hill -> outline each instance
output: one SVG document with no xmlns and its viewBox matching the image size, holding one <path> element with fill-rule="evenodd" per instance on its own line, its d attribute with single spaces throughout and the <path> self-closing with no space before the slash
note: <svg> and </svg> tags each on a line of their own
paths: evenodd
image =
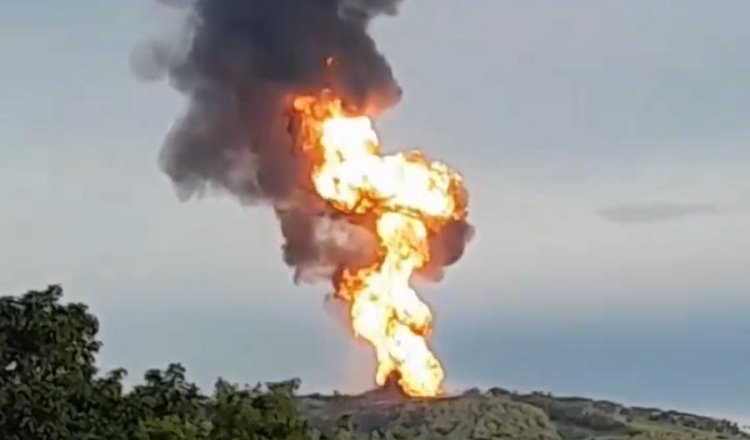
<svg viewBox="0 0 750 440">
<path fill-rule="evenodd" d="M 300 401 L 301 412 L 318 431 L 341 439 L 343 431 L 351 439 L 435 439 L 600 440 L 684 439 L 701 440 L 748 440 L 750 436 L 742 432 L 735 423 L 696 415 L 650 408 L 628 407 L 616 403 L 573 397 L 557 397 L 544 393 L 518 394 L 497 388 L 484 392 L 473 390 L 462 395 L 428 400 L 411 400 L 390 391 L 374 391 L 356 396 L 334 396 L 312 395 L 302 397 Z"/>
<path fill-rule="evenodd" d="M 206 393 L 188 379 L 182 364 L 172 363 L 165 369 L 147 369 L 141 382 L 127 388 L 123 382 L 126 371 L 120 368 L 104 372 L 95 363 L 101 343 L 97 338 L 99 322 L 83 303 L 61 303 L 62 287 L 51 286 L 44 291 L 32 291 L 20 296 L 0 296 L 0 440 L 50 440 L 89 439 L 126 440 L 241 440 L 465 439 L 605 440 L 643 439 L 750 440 L 736 424 L 678 412 L 644 408 L 630 408 L 610 402 L 558 397 L 543 393 L 519 394 L 496 388 L 483 392 L 472 390 L 461 395 L 425 400 L 408 399 L 398 392 L 392 380 L 385 388 L 355 396 L 298 395 L 300 380 L 241 386 L 217 378 L 213 392 Z"/>
</svg>

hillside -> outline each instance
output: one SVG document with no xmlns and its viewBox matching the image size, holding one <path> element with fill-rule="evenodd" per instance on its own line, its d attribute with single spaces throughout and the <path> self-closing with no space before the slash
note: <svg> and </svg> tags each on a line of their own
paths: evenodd
<svg viewBox="0 0 750 440">
<path fill-rule="evenodd" d="M 391 392 L 375 391 L 356 396 L 330 396 L 314 395 L 302 397 L 300 406 L 303 414 L 315 428 L 326 434 L 334 434 L 350 431 L 352 439 L 473 439 L 596 440 L 645 439 L 742 440 L 750 439 L 750 435 L 743 434 L 734 423 L 690 414 L 648 408 L 628 407 L 610 402 L 578 398 L 556 397 L 546 394 L 516 394 L 498 388 L 484 392 L 474 390 L 458 396 L 429 400 L 410 400 Z"/>
<path fill-rule="evenodd" d="M 186 370 L 181 364 L 171 363 L 164 369 L 148 369 L 141 381 L 130 386 L 124 385 L 125 369 L 102 371 L 95 362 L 101 343 L 97 338 L 99 323 L 83 303 L 60 303 L 63 291 L 58 285 L 42 291 L 32 291 L 20 296 L 0 296 L 0 440 L 48 440 L 91 439 L 124 440 L 214 440 L 263 439 L 286 440 L 427 439 L 605 440 L 644 439 L 749 440 L 733 423 L 682 413 L 644 408 L 629 408 L 610 402 L 558 397 L 540 393 L 523 395 L 496 388 L 483 392 L 473 390 L 460 395 L 427 400 L 413 400 L 402 396 L 391 379 L 388 387 L 355 396 L 298 395 L 300 380 L 240 386 L 218 378 L 212 392 L 205 393 L 187 377 Z"/>
</svg>

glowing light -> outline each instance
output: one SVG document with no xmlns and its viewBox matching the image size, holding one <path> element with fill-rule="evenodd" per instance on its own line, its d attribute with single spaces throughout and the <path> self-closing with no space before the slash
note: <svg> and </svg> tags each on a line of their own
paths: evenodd
<svg viewBox="0 0 750 440">
<path fill-rule="evenodd" d="M 369 117 L 347 113 L 341 101 L 325 93 L 320 96 L 299 96 L 294 101 L 294 108 L 301 117 L 301 147 L 315 158 L 311 179 L 316 192 L 340 212 L 348 214 L 375 214 L 375 231 L 381 244 L 378 261 L 364 269 L 344 272 L 335 282 L 336 295 L 349 302 L 352 327 L 355 335 L 365 339 L 373 346 L 378 365 L 375 382 L 382 386 L 392 373 L 396 373 L 402 390 L 410 396 L 428 397 L 440 394 L 445 371 L 427 343 L 432 327 L 432 316 L 429 308 L 410 285 L 411 276 L 430 260 L 429 235 L 450 220 L 464 218 L 466 214 L 461 176 L 443 163 L 429 161 L 418 151 L 381 156 L 379 140 Z"/>
</svg>

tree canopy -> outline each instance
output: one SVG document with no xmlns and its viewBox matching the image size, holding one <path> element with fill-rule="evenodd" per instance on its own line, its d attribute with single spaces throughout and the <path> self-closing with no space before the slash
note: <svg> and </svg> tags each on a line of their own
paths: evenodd
<svg viewBox="0 0 750 440">
<path fill-rule="evenodd" d="M 295 394 L 300 385 L 299 379 L 250 387 L 236 385 L 219 378 L 211 395 L 206 395 L 193 383 L 187 380 L 185 368 L 179 364 L 169 364 L 165 370 L 150 370 L 145 373 L 143 382 L 126 391 L 123 382 L 126 372 L 123 368 L 101 373 L 96 366 L 96 356 L 101 346 L 97 336 L 100 324 L 85 305 L 77 303 L 62 304 L 63 289 L 59 286 L 51 286 L 45 290 L 29 292 L 19 297 L 8 296 L 0 297 L 0 440 L 44 439 L 49 440 L 126 440 L 254 440 L 277 439 L 298 440 L 322 437 L 310 429 L 298 412 Z"/>
</svg>

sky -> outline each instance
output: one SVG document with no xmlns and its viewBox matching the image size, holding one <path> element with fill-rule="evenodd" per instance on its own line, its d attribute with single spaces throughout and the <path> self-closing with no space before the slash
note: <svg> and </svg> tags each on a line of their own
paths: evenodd
<svg viewBox="0 0 750 440">
<path fill-rule="evenodd" d="M 465 255 L 441 284 L 419 286 L 437 316 L 432 342 L 446 369 L 448 390 L 493 386 L 613 399 L 632 404 L 661 406 L 750 420 L 750 110 L 749 3 L 743 0 L 702 1 L 494 0 L 406 0 L 398 17 L 379 19 L 372 31 L 404 90 L 403 102 L 377 122 L 386 149 L 419 148 L 459 169 L 471 193 L 470 218 L 478 230 Z M 138 82 L 129 65 L 130 53 L 141 41 L 174 33 L 180 18 L 152 0 L 73 0 L 69 2 L 6 0 L 0 6 L 0 294 L 16 294 L 52 283 L 62 283 L 68 300 L 86 302 L 101 320 L 102 368 L 127 367 L 136 382 L 144 370 L 180 360 L 197 383 L 209 388 L 218 376 L 243 383 L 301 377 L 305 390 L 358 392 L 371 386 L 372 357 L 323 306 L 326 285 L 296 286 L 281 259 L 281 237 L 272 213 L 262 207 L 245 208 L 221 193 L 183 204 L 156 163 L 161 142 L 185 104 L 167 83 Z"/>
</svg>

